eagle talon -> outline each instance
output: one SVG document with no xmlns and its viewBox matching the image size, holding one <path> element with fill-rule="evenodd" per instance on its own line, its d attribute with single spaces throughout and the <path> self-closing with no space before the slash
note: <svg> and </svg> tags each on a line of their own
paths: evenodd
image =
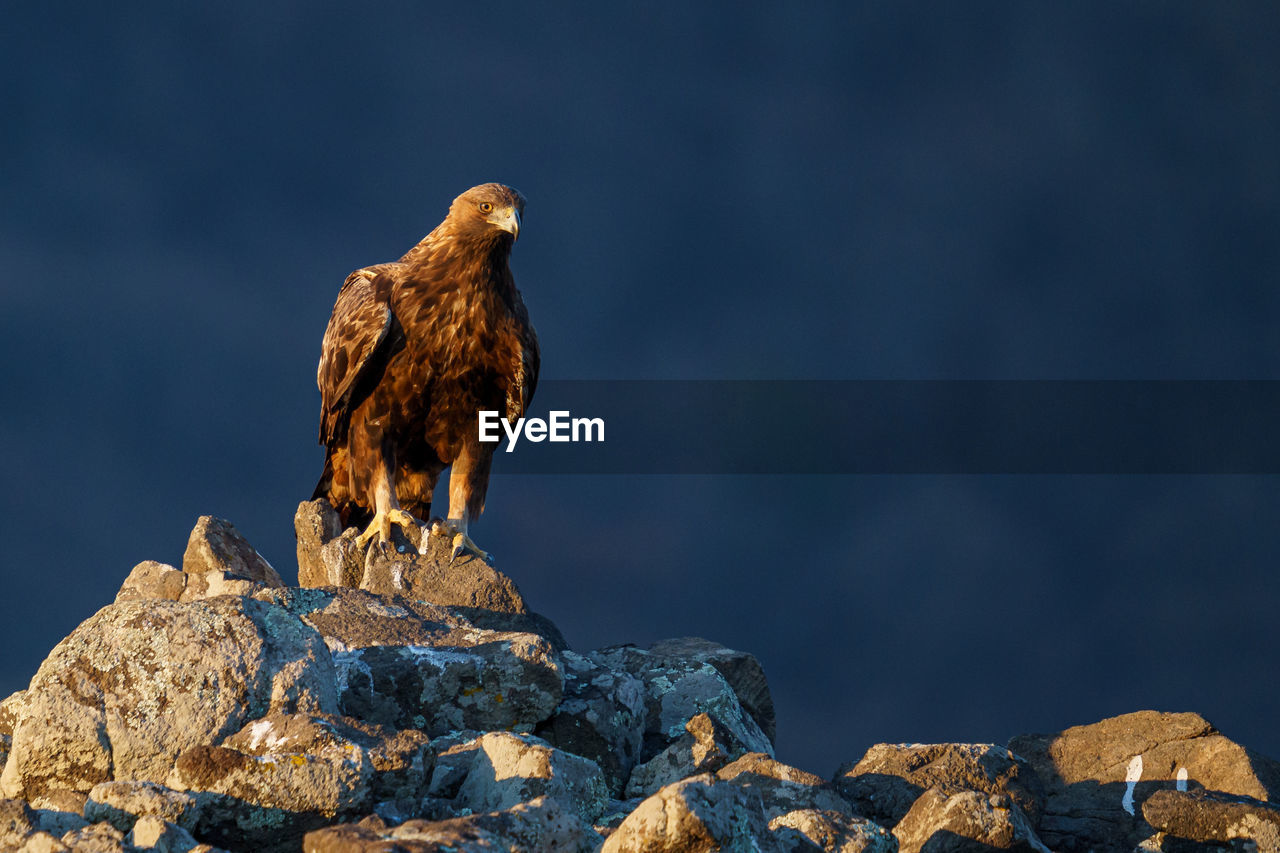
<svg viewBox="0 0 1280 853">
<path fill-rule="evenodd" d="M 449 564 L 453 564 L 459 556 L 468 552 L 486 562 L 492 562 L 492 555 L 479 548 L 467 534 L 459 529 L 451 522 L 438 519 L 434 519 L 429 528 L 430 534 L 450 539 L 452 548 Z"/>
<path fill-rule="evenodd" d="M 418 521 L 406 511 L 396 508 L 383 513 L 376 513 L 373 519 L 365 530 L 356 537 L 356 542 L 360 548 L 364 548 L 372 541 L 389 542 L 391 538 L 391 527 L 393 523 L 403 528 L 418 525 Z"/>
</svg>

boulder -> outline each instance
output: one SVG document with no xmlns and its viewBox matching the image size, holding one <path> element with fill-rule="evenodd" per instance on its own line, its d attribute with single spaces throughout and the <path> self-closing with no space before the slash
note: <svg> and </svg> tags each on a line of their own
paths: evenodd
<svg viewBox="0 0 1280 853">
<path fill-rule="evenodd" d="M 534 733 L 559 748 L 594 761 L 602 770 L 611 793 L 616 796 L 622 794 L 638 758 L 642 741 L 646 716 L 645 691 L 641 681 L 628 673 L 611 670 L 571 651 L 561 652 L 565 678 L 562 700 L 551 717 L 538 725 Z"/>
<path fill-rule="evenodd" d="M 784 814 L 799 811 L 815 811 L 853 815 L 848 802 L 820 777 L 778 761 L 762 753 L 749 753 L 738 758 L 717 771 L 717 778 L 744 788 L 749 795 L 759 800 L 766 819 L 771 820 Z"/>
<path fill-rule="evenodd" d="M 24 800 L 13 798 L 0 798 L 0 849 L 13 849 L 17 847 L 38 828 L 38 817 Z"/>
<path fill-rule="evenodd" d="M 348 539 L 352 553 L 350 560 L 340 547 L 329 548 L 326 553 L 324 546 L 342 536 L 342 525 L 338 514 L 326 498 L 318 498 L 311 501 L 300 503 L 295 514 L 294 521 L 298 570 L 298 583 L 300 587 L 319 587 L 323 586 L 356 587 L 363 573 L 363 564 L 355 553 L 355 530 Z"/>
<path fill-rule="evenodd" d="M 378 821 L 339 825 L 307 833 L 302 850 L 306 853 L 432 853 L 445 850 L 461 853 L 488 853 L 499 850 L 511 853 L 543 853 L 547 851 L 570 853 L 589 853 L 599 848 L 600 838 L 573 813 L 562 808 L 554 799 L 543 796 L 502 811 L 472 815 L 439 821 L 410 820 L 390 830 Z"/>
<path fill-rule="evenodd" d="M 645 727 L 639 760 L 643 762 L 655 757 L 685 733 L 685 724 L 697 714 L 706 713 L 719 721 L 750 751 L 773 754 L 773 746 L 754 719 L 744 711 L 733 689 L 712 664 L 655 655 L 632 646 L 615 646 L 593 652 L 587 657 L 602 667 L 631 674 L 640 680 L 645 690 Z"/>
<path fill-rule="evenodd" d="M 10 756 L 0 780 L 0 789 L 8 796 L 35 797 L 58 787 L 86 793 L 97 783 L 114 779 L 164 781 L 179 753 L 196 746 L 214 744 L 269 709 L 336 712 L 338 703 L 333 662 L 320 636 L 282 608 L 250 599 L 223 597 L 192 603 L 152 600 L 123 601 L 100 610 L 55 647 L 33 678 L 19 713 Z"/>
<path fill-rule="evenodd" d="M 137 821 L 125 839 L 126 843 L 140 850 L 151 850 L 160 853 L 187 853 L 197 846 L 197 842 L 186 829 L 153 816 L 144 816 Z"/>
<path fill-rule="evenodd" d="M 58 836 L 44 831 L 40 831 L 26 838 L 21 847 L 15 848 L 19 853 L 71 853 L 71 848 L 62 842 Z"/>
<path fill-rule="evenodd" d="M 1142 818 L 1142 802 L 1155 791 L 1175 789 L 1181 776 L 1186 785 L 1269 801 L 1280 791 L 1280 765 L 1227 739 L 1199 714 L 1140 711 L 1047 735 L 1022 735 L 1010 740 L 1010 748 L 1029 762 L 1046 784 L 1048 795 L 1038 830 L 1045 843 L 1056 850 L 1072 851 L 1106 847 L 1132 848 L 1153 832 Z"/>
<path fill-rule="evenodd" d="M 62 837 L 61 842 L 76 853 L 126 853 L 125 834 L 108 823 L 97 823 L 68 833 Z"/>
<path fill-rule="evenodd" d="M 934 787 L 922 793 L 893 830 L 900 853 L 980 853 L 992 850 L 1010 850 L 1022 853 L 1049 853 L 1048 847 L 1041 843 L 1023 812 L 1010 796 L 1002 793 L 991 794 L 975 790 Z"/>
<path fill-rule="evenodd" d="M 1280 849 L 1280 807 L 1255 799 L 1205 790 L 1183 791 L 1165 789 L 1154 792 L 1143 803 L 1142 810 L 1145 821 L 1165 835 L 1205 844 L 1229 845 L 1232 841 L 1244 840 L 1253 842 L 1259 853 L 1277 853 Z M 1167 849 L 1172 845 L 1164 844 L 1162 848 Z"/>
<path fill-rule="evenodd" d="M 450 799 L 455 809 L 466 809 L 476 813 L 502 811 L 537 797 L 549 796 L 590 825 L 601 815 L 608 801 L 608 790 L 601 770 L 589 760 L 555 748 L 535 736 L 503 732 L 489 732 L 475 739 L 445 749 L 436 756 L 434 773 L 428 792 L 430 796 Z"/>
<path fill-rule="evenodd" d="M 828 810 L 801 809 L 780 814 L 769 821 L 769 828 L 784 845 L 794 850 L 805 850 L 804 840 L 823 853 L 896 853 L 898 846 L 896 837 L 886 829 L 864 818 L 851 816 L 842 811 Z"/>
<path fill-rule="evenodd" d="M 98 783 L 90 792 L 84 808 L 84 817 L 92 823 L 108 822 L 123 832 L 129 832 L 141 817 L 153 817 L 165 822 L 176 824 L 190 831 L 200 823 L 199 802 L 195 795 L 187 792 L 177 791 L 158 783 L 126 780 Z"/>
<path fill-rule="evenodd" d="M 665 787 L 640 803 L 605 840 L 601 853 L 678 853 L 701 853 L 705 851 L 759 851 L 763 853 L 781 852 L 784 848 L 770 830 L 759 807 L 740 786 L 719 782 L 712 774 L 702 774 Z"/>
<path fill-rule="evenodd" d="M 117 593 L 116 602 L 146 599 L 192 602 L 223 595 L 250 596 L 263 589 L 268 588 L 266 584 L 231 572 L 216 570 L 191 573 L 179 570 L 169 565 L 152 561 L 145 561 L 135 566 Z"/>
<path fill-rule="evenodd" d="M 189 537 L 187 547 L 183 557 L 183 571 L 190 575 L 196 575 L 213 572 L 234 576 L 262 584 L 268 587 L 284 587 L 284 582 L 268 561 L 259 554 L 229 521 L 205 515 L 199 518 Z"/>
<path fill-rule="evenodd" d="M 748 753 L 750 749 L 737 738 L 733 732 L 709 714 L 699 713 L 686 722 L 684 734 L 652 759 L 634 768 L 626 787 L 626 796 L 633 798 L 649 796 L 665 786 L 698 774 L 717 771 L 731 761 Z"/>
<path fill-rule="evenodd" d="M 659 659 L 710 664 L 719 672 L 733 689 L 744 709 L 754 719 L 771 743 L 776 743 L 776 716 L 766 676 L 758 659 L 749 653 L 731 649 L 713 641 L 695 637 L 684 637 L 659 641 L 649 646 L 648 652 Z"/>
<path fill-rule="evenodd" d="M 1031 765 L 1010 750 L 997 745 L 954 743 L 932 744 L 882 744 L 873 745 L 857 763 L 842 766 L 836 772 L 835 787 L 852 804 L 857 813 L 891 826 L 901 819 L 925 790 L 934 787 L 975 790 L 986 794 L 1008 794 L 1034 824 L 1042 811 L 1046 794 L 1043 784 Z"/>
</svg>

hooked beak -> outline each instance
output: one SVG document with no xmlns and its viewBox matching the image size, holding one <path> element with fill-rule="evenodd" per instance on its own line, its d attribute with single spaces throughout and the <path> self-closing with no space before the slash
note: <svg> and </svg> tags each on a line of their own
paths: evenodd
<svg viewBox="0 0 1280 853">
<path fill-rule="evenodd" d="M 517 209 L 513 206 L 505 209 L 499 212 L 493 217 L 488 220 L 493 225 L 512 234 L 513 238 L 513 242 L 518 239 L 520 228 L 520 215 Z"/>
</svg>

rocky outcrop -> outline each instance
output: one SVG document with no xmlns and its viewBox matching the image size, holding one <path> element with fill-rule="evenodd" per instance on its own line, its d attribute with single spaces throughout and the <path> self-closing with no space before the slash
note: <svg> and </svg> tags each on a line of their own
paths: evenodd
<svg viewBox="0 0 1280 853">
<path fill-rule="evenodd" d="M 133 568 L 115 599 L 57 645 L 26 688 L 0 702 L 0 850 L 43 851 L 461 851 L 873 851 L 1183 851 L 1202 845 L 1280 852 L 1279 766 L 1229 740 L 1197 715 L 1141 712 L 1049 735 L 1021 735 L 1009 744 L 877 744 L 826 780 L 774 757 L 775 713 L 761 665 L 752 655 L 693 637 L 574 653 L 551 622 L 529 610 L 512 580 L 485 562 L 465 557 L 451 564 L 443 542 L 418 530 L 396 531 L 393 543 L 361 549 L 324 502 L 309 502 L 295 518 L 303 587 L 289 587 L 229 523 L 203 516 L 192 533 L 181 569 L 149 560 Z"/>
</svg>

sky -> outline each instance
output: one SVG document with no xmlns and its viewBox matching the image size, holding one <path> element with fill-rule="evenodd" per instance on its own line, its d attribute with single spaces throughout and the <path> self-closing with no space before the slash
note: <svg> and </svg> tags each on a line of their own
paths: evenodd
<svg viewBox="0 0 1280 853">
<path fill-rule="evenodd" d="M 177 563 L 199 514 L 229 518 L 287 578 L 295 578 L 291 516 L 318 478 L 316 359 L 336 291 L 350 269 L 396 258 L 439 222 L 455 194 L 482 181 L 509 182 L 529 198 L 512 265 L 541 341 L 544 380 L 1280 379 L 1280 9 L 1268 3 L 813 3 L 794 10 L 763 3 L 640 4 L 226 3 L 47 4 L 9 9 L 0 44 L 0 156 L 0 445 L 9 449 L 0 500 L 0 696 L 23 687 L 53 644 L 111 599 L 131 567 L 145 558 Z M 778 705 L 778 757 L 825 776 L 878 741 L 996 741 L 1146 708 L 1200 711 L 1237 741 L 1280 757 L 1279 702 L 1266 663 L 1277 643 L 1280 484 L 1274 475 L 793 475 L 782 441 L 772 473 L 504 474 L 500 457 L 475 538 L 578 649 L 696 634 L 757 654 Z"/>
</svg>

